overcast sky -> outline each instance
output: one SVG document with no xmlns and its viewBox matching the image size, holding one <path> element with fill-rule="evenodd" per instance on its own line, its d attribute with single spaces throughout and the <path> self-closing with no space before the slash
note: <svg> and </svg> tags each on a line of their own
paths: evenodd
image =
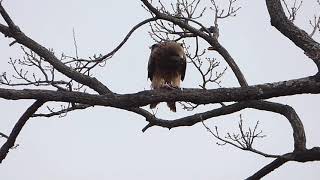
<svg viewBox="0 0 320 180">
<path fill-rule="evenodd" d="M 110 108 L 96 107 L 90 109 L 69 113 L 65 118 L 34 118 L 27 123 L 16 142 L 20 145 L 10 152 L 0 167 L 0 180 L 7 180 L 49 180 L 126 179 L 157 180 L 170 179 L 199 180 L 226 179 L 230 180 L 245 179 L 273 160 L 252 153 L 242 151 L 228 145 L 216 146 L 217 141 L 208 133 L 201 124 L 169 130 L 158 127 L 151 128 L 144 133 L 140 131 L 146 124 L 144 118 L 131 113 Z M 141 7 L 141 1 L 120 1 L 112 0 L 106 1 L 46 0 L 32 0 L 26 1 L 4 0 L 3 4 L 15 22 L 26 34 L 46 47 L 55 49 L 56 54 L 64 53 L 74 55 L 72 29 L 75 29 L 79 55 L 85 58 L 94 54 L 104 54 L 113 49 L 133 26 L 150 15 Z M 242 70 L 250 85 L 298 78 L 313 75 L 316 71 L 313 62 L 304 55 L 302 51 L 270 25 L 270 21 L 264 1 L 249 1 L 239 0 L 240 10 L 237 17 L 220 22 L 220 40 L 234 58 Z M 95 71 L 95 76 L 112 90 L 118 93 L 137 92 L 149 88 L 150 83 L 147 79 L 147 62 L 153 40 L 148 36 L 149 27 L 145 26 L 133 34 L 125 46 L 110 60 L 105 67 Z M 260 128 L 267 137 L 258 141 L 254 146 L 265 153 L 280 154 L 292 151 L 293 145 L 292 130 L 286 118 L 277 114 L 253 110 L 245 110 L 227 116 L 214 118 L 207 121 L 207 125 L 213 128 L 216 124 L 222 133 L 236 131 L 240 113 L 244 118 L 246 127 L 260 120 Z M 270 99 L 272 101 L 290 105 L 295 108 L 304 124 L 308 148 L 320 145 L 319 95 L 302 95 Z M 320 162 L 297 163 L 289 162 L 265 177 L 266 180 L 279 179 L 320 179 Z M 28 100 L 10 101 L 0 99 L 1 115 L 0 132 L 8 134 L 20 116 L 33 101 Z M 7 46 L 12 40 L 0 36 L 1 65 L 0 72 L 13 73 L 7 62 L 11 56 L 14 59 L 21 58 L 21 50 L 17 44 L 12 47 Z M 305 0 L 295 23 L 310 33 L 311 31 L 308 21 L 320 10 L 313 1 Z M 183 87 L 197 87 L 200 77 L 189 63 Z M 166 106 L 160 104 L 158 115 L 162 118 L 173 119 L 188 114 L 178 107 L 178 113 L 171 113 Z M 229 68 L 221 85 L 225 87 L 239 86 Z M 221 70 L 225 65 L 223 59 L 210 51 L 207 56 L 217 57 L 221 62 Z M 213 18 L 209 12 L 204 24 Z M 210 6 L 208 2 L 204 1 L 203 5 Z M 319 33 L 314 37 L 319 41 Z M 0 139 L 1 144 L 5 139 Z"/>
</svg>

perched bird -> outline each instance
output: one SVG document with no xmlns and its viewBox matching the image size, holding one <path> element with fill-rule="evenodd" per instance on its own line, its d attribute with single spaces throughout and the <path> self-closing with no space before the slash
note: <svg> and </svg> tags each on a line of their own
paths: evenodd
<svg viewBox="0 0 320 180">
<path fill-rule="evenodd" d="M 180 82 L 184 80 L 186 69 L 186 56 L 182 44 L 172 41 L 167 41 L 152 45 L 148 65 L 148 77 L 151 81 L 151 88 L 154 89 L 167 88 L 171 89 L 176 88 L 180 88 Z M 171 111 L 176 112 L 176 107 L 175 102 L 166 102 Z M 150 108 L 155 108 L 158 103 L 150 104 Z"/>
</svg>

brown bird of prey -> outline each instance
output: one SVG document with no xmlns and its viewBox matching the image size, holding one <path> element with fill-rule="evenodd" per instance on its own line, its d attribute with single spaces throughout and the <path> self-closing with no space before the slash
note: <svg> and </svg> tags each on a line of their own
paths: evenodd
<svg viewBox="0 0 320 180">
<path fill-rule="evenodd" d="M 165 88 L 169 89 L 180 88 L 180 81 L 184 80 L 186 69 L 186 56 L 182 44 L 172 41 L 163 42 L 156 44 L 152 45 L 148 65 L 148 77 L 152 81 L 151 88 L 154 89 L 158 89 Z M 175 102 L 166 102 L 171 111 L 176 112 L 176 107 Z M 150 104 L 150 108 L 155 108 L 158 103 Z"/>
</svg>

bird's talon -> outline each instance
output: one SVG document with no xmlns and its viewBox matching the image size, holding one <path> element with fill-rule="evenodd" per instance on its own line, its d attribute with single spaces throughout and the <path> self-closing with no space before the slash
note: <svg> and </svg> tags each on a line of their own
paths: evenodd
<svg viewBox="0 0 320 180">
<path fill-rule="evenodd" d="M 177 88 L 168 83 L 165 83 L 162 87 L 162 88 L 172 90 Z"/>
</svg>

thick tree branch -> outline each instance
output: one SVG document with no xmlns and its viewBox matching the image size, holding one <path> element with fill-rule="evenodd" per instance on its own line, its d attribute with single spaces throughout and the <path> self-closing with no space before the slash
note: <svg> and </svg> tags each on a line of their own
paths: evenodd
<svg viewBox="0 0 320 180">
<path fill-rule="evenodd" d="M 38 109 L 40 107 L 45 103 L 45 101 L 39 100 L 37 100 L 26 110 L 15 125 L 10 134 L 7 140 L 2 146 L 0 150 L 0 164 L 3 160 L 8 155 L 6 154 L 10 151 L 8 150 L 13 147 L 17 137 L 25 124 L 27 121 Z"/>
<path fill-rule="evenodd" d="M 283 104 L 269 102 L 263 101 L 253 101 L 255 102 L 249 105 L 248 106 L 248 107 L 257 109 L 262 110 L 269 111 L 281 114 L 287 118 L 293 130 L 294 146 L 294 151 L 302 151 L 306 150 L 306 139 L 303 125 L 299 117 L 293 108 L 287 105 L 281 105 Z"/>
<path fill-rule="evenodd" d="M 271 20 L 271 25 L 275 27 L 278 30 L 285 36 L 290 39 L 293 43 L 303 50 L 307 56 L 311 58 L 314 61 L 318 68 L 318 73 L 320 69 L 320 44 L 315 41 L 303 30 L 294 25 L 286 16 L 282 7 L 280 0 L 266 0 L 266 3 Z"/>
<path fill-rule="evenodd" d="M 174 120 L 168 120 L 158 119 L 154 117 L 150 117 L 149 121 L 149 125 L 144 128 L 144 132 L 148 128 L 154 126 L 158 126 L 165 127 L 170 129 L 176 127 L 187 126 L 191 126 L 197 123 L 201 122 L 210 118 L 224 115 L 233 113 L 247 108 L 251 108 L 266 111 L 277 113 L 281 114 L 287 118 L 293 130 L 294 148 L 293 147 L 294 152 L 301 152 L 306 150 L 306 139 L 304 130 L 303 125 L 301 121 L 296 113 L 293 108 L 287 105 L 284 105 L 277 103 L 262 101 L 244 101 L 212 110 L 202 113 L 200 113 L 185 117 Z"/>
<path fill-rule="evenodd" d="M 311 78 L 302 78 L 300 79 L 262 84 L 253 86 L 233 88 L 223 88 L 207 90 L 199 89 L 168 90 L 148 90 L 136 93 L 119 95 L 121 94 L 107 95 L 96 95 L 79 92 L 69 92 L 46 90 L 29 90 L 31 89 L 20 90 L 6 89 L 0 88 L 0 98 L 15 100 L 20 99 L 36 99 L 50 101 L 71 102 L 92 105 L 108 106 L 120 108 L 128 108 L 145 106 L 149 104 L 159 102 L 182 101 L 191 102 L 197 104 L 204 104 L 225 102 L 242 101 L 266 99 L 274 97 L 311 93 L 312 94 L 316 94 L 320 93 L 320 83 Z"/>
<path fill-rule="evenodd" d="M 289 161 L 304 162 L 315 161 L 319 161 L 320 159 L 320 147 L 315 147 L 311 149 L 310 149 L 300 152 L 296 152 L 288 153 L 276 159 L 258 171 L 253 175 L 246 179 L 249 180 L 255 180 L 260 179 L 271 172 L 279 167 L 285 163 Z"/>
<path fill-rule="evenodd" d="M 278 158 L 274 160 L 270 163 L 258 171 L 253 175 L 246 179 L 247 180 L 258 180 L 260 179 L 274 170 L 278 168 L 284 164 L 285 163 L 289 161 L 287 160 L 282 158 Z"/>
<path fill-rule="evenodd" d="M 212 46 L 211 49 L 217 51 L 226 61 L 233 71 L 242 88 L 225 88 L 206 90 L 194 89 L 146 91 L 130 94 L 115 94 L 109 90 L 106 86 L 96 79 L 79 72 L 75 69 L 71 68 L 61 61 L 51 52 L 23 33 L 14 23 L 0 2 L 0 14 L 4 19 L 8 26 L 0 24 L 0 32 L 7 37 L 11 37 L 15 39 L 11 45 L 17 42 L 27 47 L 53 66 L 53 68 L 72 79 L 95 90 L 99 95 L 80 92 L 40 90 L 17 90 L 0 88 L 0 98 L 13 100 L 22 99 L 33 99 L 38 100 L 31 106 L 30 106 L 16 124 L 6 142 L 0 149 L 0 163 L 6 156 L 10 148 L 13 147 L 15 141 L 23 126 L 30 117 L 39 116 L 49 117 L 78 109 L 84 109 L 94 105 L 108 106 L 123 109 L 140 115 L 146 118 L 149 123 L 143 130 L 144 131 L 153 126 L 159 126 L 167 128 L 172 128 L 184 126 L 191 126 L 197 123 L 211 118 L 236 112 L 246 108 L 250 108 L 277 113 L 281 114 L 287 118 L 293 130 L 294 147 L 292 152 L 281 156 L 260 170 L 248 179 L 259 179 L 285 163 L 289 161 L 307 162 L 308 161 L 320 160 L 320 148 L 316 147 L 311 149 L 306 149 L 306 139 L 303 124 L 293 108 L 289 106 L 260 100 L 275 97 L 309 93 L 320 94 L 320 84 L 318 76 L 258 85 L 252 86 L 248 86 L 246 80 L 241 71 L 230 54 L 219 42 L 216 36 L 203 25 L 193 19 L 171 15 L 155 8 L 146 0 L 141 0 L 148 10 L 152 13 L 152 17 L 141 22 L 132 28 L 121 43 L 112 51 L 104 56 L 96 59 L 91 62 L 97 63 L 89 68 L 95 67 L 99 62 L 110 57 L 118 51 L 136 29 L 149 22 L 159 20 L 165 20 L 179 26 L 193 37 L 200 37 Z M 303 50 L 317 65 L 320 70 L 320 45 L 316 42 L 303 31 L 290 22 L 283 11 L 280 0 L 266 0 L 271 20 L 271 24 Z M 169 101 L 183 101 L 198 104 L 204 104 L 228 102 L 236 102 L 236 103 L 216 109 L 173 120 L 166 120 L 158 118 L 146 110 L 137 107 L 143 106 L 157 102 L 167 102 Z M 46 101 L 71 102 L 74 106 L 60 111 L 47 114 L 34 114 L 41 105 Z M 196 28 L 188 24 L 189 20 L 202 28 Z M 265 154 L 259 151 L 256 151 L 256 153 Z M 75 103 L 80 103 L 80 105 L 75 105 Z M 235 2 L 230 0 L 230 3 Z"/>
<path fill-rule="evenodd" d="M 0 0 L 0 13 L 1 15 L 4 19 L 7 24 L 8 24 L 9 28 L 11 28 L 13 30 L 17 29 L 16 25 L 14 23 L 8 14 L 5 10 L 2 5 L 2 3 Z"/>
</svg>

